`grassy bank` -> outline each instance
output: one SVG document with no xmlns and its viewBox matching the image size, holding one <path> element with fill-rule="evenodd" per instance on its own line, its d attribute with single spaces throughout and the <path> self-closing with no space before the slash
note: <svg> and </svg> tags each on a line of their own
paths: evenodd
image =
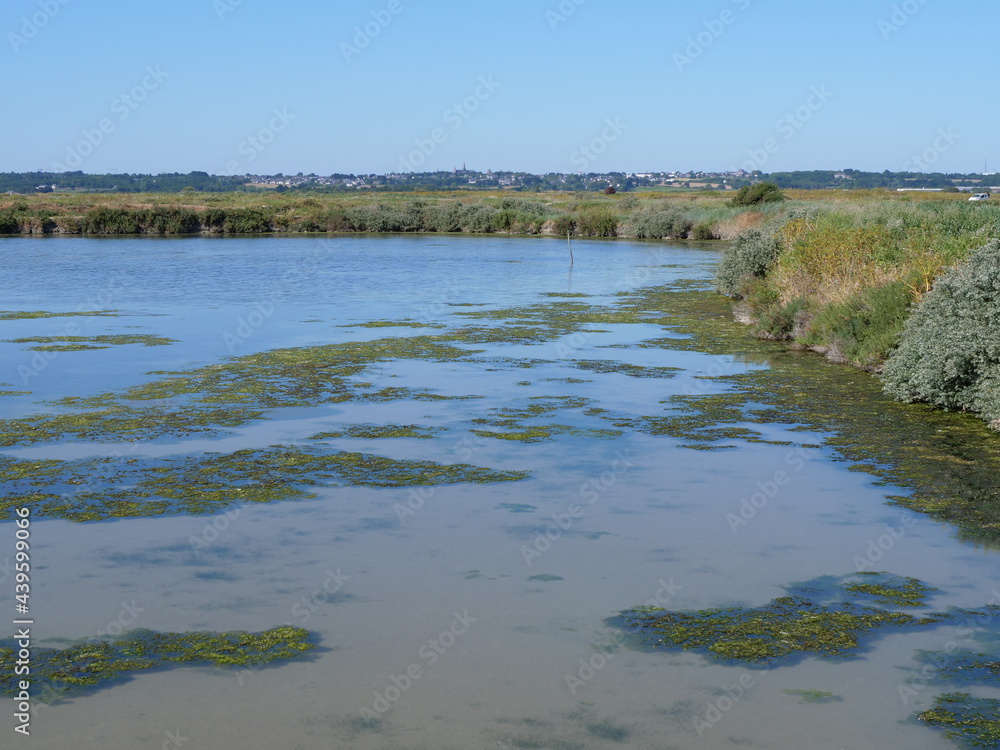
<svg viewBox="0 0 1000 750">
<path fill-rule="evenodd" d="M 926 403 L 952 410 L 973 411 L 1000 429 L 1000 244 L 1000 204 L 970 203 L 962 196 L 936 195 L 894 200 L 872 195 L 860 198 L 847 194 L 834 200 L 787 203 L 754 230 L 741 235 L 727 252 L 719 270 L 719 290 L 738 300 L 737 310 L 761 337 L 787 340 L 825 353 L 833 360 L 847 362 L 880 374 L 887 392 L 900 400 Z"/>
<path fill-rule="evenodd" d="M 572 235 L 579 237 L 625 237 L 645 239 L 729 239 L 764 219 L 767 214 L 726 205 L 731 195 L 715 192 L 660 194 L 656 193 L 604 195 L 588 193 L 452 193 L 359 194 L 346 196 L 226 193 L 141 194 L 137 195 L 60 193 L 29 196 L 9 196 L 0 200 L 0 234 L 174 235 L 208 233 L 256 234 L 274 232 L 308 233 L 379 232 L 444 232 Z"/>
</svg>

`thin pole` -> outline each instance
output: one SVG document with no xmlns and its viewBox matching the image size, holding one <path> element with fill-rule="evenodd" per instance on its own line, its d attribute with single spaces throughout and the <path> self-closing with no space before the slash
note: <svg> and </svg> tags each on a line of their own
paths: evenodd
<svg viewBox="0 0 1000 750">
<path fill-rule="evenodd" d="M 571 261 L 571 265 L 573 265 L 575 261 L 574 260 L 570 230 L 567 230 L 567 237 L 569 248 L 569 252 Z"/>
</svg>

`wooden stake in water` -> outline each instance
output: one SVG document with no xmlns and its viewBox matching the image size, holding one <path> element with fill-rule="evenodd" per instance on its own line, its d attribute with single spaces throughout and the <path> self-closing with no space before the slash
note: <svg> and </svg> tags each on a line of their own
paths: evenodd
<svg viewBox="0 0 1000 750">
<path fill-rule="evenodd" d="M 574 263 L 574 259 L 570 232 L 568 229 L 567 233 L 567 237 L 569 248 L 569 252 L 572 266 Z"/>
</svg>

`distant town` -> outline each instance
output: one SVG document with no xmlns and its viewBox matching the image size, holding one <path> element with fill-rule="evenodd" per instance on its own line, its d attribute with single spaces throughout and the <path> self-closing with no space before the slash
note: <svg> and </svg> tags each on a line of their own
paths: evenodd
<svg viewBox="0 0 1000 750">
<path fill-rule="evenodd" d="M 147 174 L 86 174 L 82 172 L 50 172 L 0 173 L 0 193 L 19 194 L 54 192 L 212 192 L 257 191 L 337 193 L 362 191 L 383 192 L 469 190 L 534 192 L 553 191 L 597 192 L 628 192 L 642 190 L 734 190 L 755 182 L 770 181 L 785 189 L 877 189 L 982 192 L 1000 191 L 1000 178 L 994 173 L 956 173 L 866 172 L 850 169 L 766 173 L 741 170 L 724 172 L 678 171 L 631 173 L 626 172 L 533 174 L 524 172 L 471 170 L 464 166 L 447 171 L 412 173 L 363 174 L 336 174 L 212 175 L 206 172 Z"/>
</svg>

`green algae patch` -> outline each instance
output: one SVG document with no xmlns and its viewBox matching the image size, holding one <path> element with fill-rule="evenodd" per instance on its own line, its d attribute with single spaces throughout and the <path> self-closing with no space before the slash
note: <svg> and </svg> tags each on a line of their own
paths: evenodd
<svg viewBox="0 0 1000 750">
<path fill-rule="evenodd" d="M 174 339 L 148 334 L 124 334 L 120 335 L 72 336 L 59 336 L 25 337 L 5 340 L 9 343 L 28 344 L 37 344 L 28 348 L 35 351 L 66 351 L 109 348 L 113 346 L 126 345 L 163 346 L 178 343 Z"/>
<path fill-rule="evenodd" d="M 404 319 L 399 321 L 383 320 L 367 321 L 362 323 L 352 324 L 346 324 L 335 326 L 343 328 L 394 328 L 398 327 L 421 328 L 446 328 L 447 326 L 440 324 L 426 323 L 410 319 Z"/>
<path fill-rule="evenodd" d="M 840 579 L 828 577 L 787 587 L 788 596 L 779 597 L 763 607 L 710 609 L 690 612 L 672 612 L 653 607 L 639 608 L 622 613 L 621 625 L 633 631 L 644 642 L 656 647 L 700 650 L 718 658 L 751 662 L 764 662 L 809 654 L 830 657 L 843 657 L 857 654 L 862 648 L 861 638 L 877 631 L 927 626 L 954 619 L 953 615 L 937 613 L 918 618 L 910 614 L 873 607 L 865 601 L 881 595 L 849 588 L 860 581 L 856 575 Z M 886 574 L 877 574 L 877 579 L 867 576 L 866 584 L 880 583 L 884 578 L 886 588 L 896 590 L 900 578 Z"/>
<path fill-rule="evenodd" d="M 0 321 L 32 319 L 42 319 L 66 317 L 119 317 L 120 310 L 99 310 L 97 311 L 59 312 L 37 311 L 0 311 Z"/>
<path fill-rule="evenodd" d="M 985 685 L 990 684 L 1000 686 L 1000 656 L 995 654 L 959 650 L 948 652 L 918 651 L 917 661 L 922 667 L 918 681 L 922 683 L 949 683 L 967 685 Z M 992 613 L 994 617 L 1000 614 L 1000 608 Z"/>
<path fill-rule="evenodd" d="M 170 668 L 178 666 L 258 667 L 299 657 L 314 647 L 307 629 L 283 626 L 257 633 L 233 632 L 164 633 L 145 630 L 132 631 L 113 641 L 89 641 L 63 649 L 38 649 L 33 651 L 30 680 L 37 694 L 39 685 L 44 686 L 46 697 L 58 698 L 68 694 L 105 687 L 138 671 Z M 0 692 L 8 695 L 16 694 L 15 662 L 16 647 L 0 641 Z"/>
<path fill-rule="evenodd" d="M 900 606 L 915 607 L 924 606 L 927 594 L 937 590 L 927 586 L 917 579 L 910 577 L 887 576 L 887 574 L 872 572 L 861 572 L 856 575 L 872 579 L 872 582 L 849 583 L 844 586 L 845 591 L 856 595 L 861 594 L 873 597 L 876 603 L 891 606 Z"/>
<path fill-rule="evenodd" d="M 498 510 L 505 510 L 511 513 L 522 514 L 529 513 L 533 513 L 538 510 L 538 507 L 530 504 L 512 503 L 502 503 L 495 507 Z"/>
<path fill-rule="evenodd" d="M 486 416 L 474 418 L 470 421 L 476 425 L 471 431 L 476 437 L 527 443 L 548 441 L 561 434 L 589 437 L 595 439 L 609 439 L 621 436 L 622 432 L 618 430 L 582 428 L 564 424 L 528 424 L 529 421 L 551 416 L 563 410 L 581 410 L 591 404 L 591 399 L 571 396 L 534 396 L 515 406 L 508 406 L 489 409 Z M 482 427 L 499 428 L 489 430 Z"/>
<path fill-rule="evenodd" d="M 586 429 L 558 424 L 551 424 L 526 427 L 517 430 L 505 431 L 497 431 L 477 429 L 469 430 L 478 437 L 526 443 L 535 443 L 551 440 L 556 435 L 560 434 L 582 436 L 597 439 L 613 439 L 622 435 L 621 431 L 614 430 Z"/>
<path fill-rule="evenodd" d="M 166 437 L 215 434 L 222 428 L 238 426 L 264 418 L 267 410 L 347 402 L 382 402 L 400 399 L 437 400 L 475 397 L 438 395 L 424 389 L 384 388 L 373 391 L 371 385 L 354 379 L 375 363 L 404 359 L 441 362 L 464 360 L 479 352 L 459 348 L 438 337 L 417 336 L 277 350 L 230 359 L 221 363 L 181 372 L 153 372 L 162 378 L 115 393 L 106 393 L 83 398 L 67 397 L 52 403 L 64 413 L 36 414 L 13 420 L 0 420 L 0 446 L 13 446 L 73 438 L 103 442 L 145 441 Z"/>
<path fill-rule="evenodd" d="M 75 521 L 95 521 L 116 518 L 215 513 L 231 506 L 252 502 L 266 503 L 315 497 L 305 487 L 360 486 L 383 488 L 516 481 L 529 477 L 528 472 L 495 470 L 466 464 L 441 464 L 430 461 L 398 460 L 369 454 L 348 452 L 324 453 L 318 448 L 272 446 L 265 449 L 239 451 L 228 454 L 201 454 L 192 457 L 163 459 L 107 458 L 60 462 L 0 462 L 0 468 L 20 479 L 21 492 L 8 492 L 0 501 L 0 520 L 14 518 L 15 507 L 29 506 L 36 517 L 55 517 Z M 42 494 L 31 487 L 61 485 L 74 491 Z"/>
<path fill-rule="evenodd" d="M 843 698 L 830 692 L 817 690 L 791 689 L 783 689 L 782 693 L 788 695 L 800 697 L 800 703 L 809 703 L 818 704 L 836 702 L 841 702 Z"/>
<path fill-rule="evenodd" d="M 966 693 L 947 693 L 936 698 L 934 707 L 919 714 L 918 719 L 930 726 L 937 727 L 945 730 L 948 736 L 971 748 L 996 748 L 1000 743 L 1000 701 L 994 699 L 976 698 Z"/>
<path fill-rule="evenodd" d="M 645 367 L 613 361 L 600 360 L 596 361 L 590 360 L 574 360 L 573 365 L 579 369 L 600 374 L 618 373 L 637 378 L 661 378 L 665 379 L 676 377 L 677 373 L 682 372 L 682 368 L 666 367 Z"/>
<path fill-rule="evenodd" d="M 345 438 L 368 439 L 387 439 L 400 438 L 433 439 L 437 433 L 443 432 L 444 428 L 433 428 L 416 425 L 381 425 L 362 424 L 358 425 L 351 425 L 342 430 L 321 433 L 308 438 L 312 440 L 325 440 Z"/>
<path fill-rule="evenodd" d="M 546 342 L 577 333 L 606 332 L 594 326 L 651 322 L 646 318 L 651 314 L 617 306 L 597 306 L 578 301 L 557 301 L 519 307 L 459 313 L 466 319 L 491 321 L 501 324 L 494 326 L 468 326 L 455 331 L 466 341 L 476 343 L 523 343 L 528 344 Z"/>
</svg>

